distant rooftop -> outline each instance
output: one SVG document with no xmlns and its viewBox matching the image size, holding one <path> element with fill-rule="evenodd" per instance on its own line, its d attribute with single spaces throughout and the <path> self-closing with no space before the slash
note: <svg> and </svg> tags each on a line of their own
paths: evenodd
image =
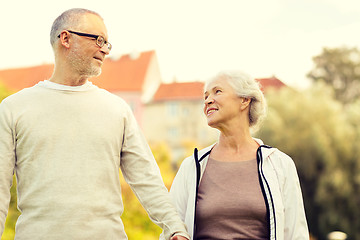
<svg viewBox="0 0 360 240">
<path fill-rule="evenodd" d="M 175 82 L 173 83 L 165 84 L 161 84 L 158 89 L 153 98 L 153 101 L 180 100 L 189 99 L 193 100 L 202 99 L 203 95 L 204 82 Z"/>
<path fill-rule="evenodd" d="M 199 100 L 203 99 L 204 82 L 175 82 L 173 83 L 164 83 L 160 85 L 158 89 L 153 98 L 153 101 L 157 101 L 180 100 Z M 262 91 L 266 91 L 268 89 L 273 88 L 278 89 L 282 87 L 287 86 L 284 83 L 275 77 L 265 78 L 256 79 L 260 83 Z"/>
<path fill-rule="evenodd" d="M 111 92 L 120 91 L 141 91 L 144 83 L 145 76 L 152 58 L 155 56 L 155 51 L 149 51 L 145 52 L 142 52 L 137 55 L 131 54 L 124 55 L 120 58 L 118 60 L 106 59 L 103 66 L 101 75 L 91 80 L 94 84 Z"/>
<path fill-rule="evenodd" d="M 24 88 L 30 87 L 41 81 L 48 79 L 51 77 L 53 70 L 53 64 L 44 64 L 46 65 L 35 66 L 33 67 L 17 68 L 2 70 L 0 70 L 0 80 L 9 90 L 14 91 L 18 91 Z"/>
<path fill-rule="evenodd" d="M 265 92 L 266 92 L 266 90 L 270 88 L 279 89 L 287 85 L 282 82 L 282 81 L 277 78 L 273 76 L 274 77 L 268 78 L 263 78 L 255 79 L 259 81 L 261 88 L 262 91 Z"/>
</svg>

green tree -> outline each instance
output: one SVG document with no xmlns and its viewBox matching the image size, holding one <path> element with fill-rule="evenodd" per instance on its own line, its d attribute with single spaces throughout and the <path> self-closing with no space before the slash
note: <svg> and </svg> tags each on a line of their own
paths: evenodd
<svg viewBox="0 0 360 240">
<path fill-rule="evenodd" d="M 356 48 L 351 48 L 343 47 L 341 48 L 323 48 L 323 51 L 320 55 L 313 57 L 314 67 L 308 74 L 307 76 L 315 82 L 322 81 L 331 86 L 335 91 L 335 98 L 344 103 L 349 103 L 360 97 L 360 51 Z"/>
<path fill-rule="evenodd" d="M 5 98 L 11 94 L 11 91 L 7 89 L 4 85 L 4 83 L 3 85 L 0 78 L 0 102 Z"/>
<path fill-rule="evenodd" d="M 16 193 L 16 181 L 14 176 L 13 181 L 13 185 L 10 190 L 11 194 L 11 201 L 10 201 L 8 213 L 7 218 L 5 223 L 5 227 L 3 235 L 1 236 L 1 240 L 10 240 L 14 239 L 15 230 L 15 224 L 18 217 L 19 216 L 19 212 L 17 208 Z M 7 89 L 1 82 L 1 78 L 0 80 L 0 102 L 5 98 L 11 94 L 12 92 Z"/>
<path fill-rule="evenodd" d="M 359 127 L 354 123 L 359 122 L 358 106 L 346 111 L 341 103 L 334 99 L 334 94 L 332 89 L 323 84 L 315 84 L 312 88 L 302 92 L 298 92 L 288 89 L 268 93 L 267 98 L 269 106 L 268 116 L 262 128 L 257 134 L 265 143 L 278 148 L 292 157 L 297 167 L 303 193 L 304 201 L 310 232 L 319 239 L 326 239 L 326 234 L 331 231 L 338 230 L 344 231 L 351 237 L 358 236 L 360 232 L 359 217 L 358 207 L 359 203 L 359 175 L 358 171 L 359 165 L 359 155 L 353 151 L 359 147 Z M 350 123 L 351 118 L 354 124 Z"/>
<path fill-rule="evenodd" d="M 16 180 L 14 175 L 13 180 L 13 184 L 10 190 L 11 194 L 11 200 L 9 205 L 8 214 L 6 219 L 4 232 L 1 238 L 1 240 L 13 240 L 15 236 L 15 225 L 18 218 L 20 214 L 19 210 L 17 208 L 17 203 L 16 184 Z"/>
<path fill-rule="evenodd" d="M 360 124 L 359 126 L 360 118 L 360 99 L 355 102 L 345 107 L 346 113 L 348 120 L 352 127 L 354 136 L 352 147 L 352 159 L 350 169 L 351 183 L 351 187 L 352 191 L 355 195 L 354 201 L 351 201 L 351 214 L 352 218 L 351 221 L 353 222 L 352 226 L 352 230 L 355 234 L 353 239 L 360 239 L 360 207 L 359 209 L 360 203 L 360 147 L 359 149 L 360 143 Z"/>
</svg>

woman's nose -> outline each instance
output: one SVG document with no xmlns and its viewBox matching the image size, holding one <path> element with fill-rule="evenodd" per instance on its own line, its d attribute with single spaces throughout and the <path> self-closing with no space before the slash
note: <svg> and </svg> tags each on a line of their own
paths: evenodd
<svg viewBox="0 0 360 240">
<path fill-rule="evenodd" d="M 206 106 L 207 105 L 208 105 L 214 102 L 213 98 L 209 97 L 207 97 L 204 102 Z"/>
</svg>

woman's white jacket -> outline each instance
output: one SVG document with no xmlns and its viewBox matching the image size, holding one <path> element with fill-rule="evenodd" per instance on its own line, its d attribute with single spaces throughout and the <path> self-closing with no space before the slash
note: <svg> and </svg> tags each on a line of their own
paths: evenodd
<svg viewBox="0 0 360 240">
<path fill-rule="evenodd" d="M 295 165 L 293 161 L 289 156 L 275 148 L 264 146 L 261 140 L 255 139 L 260 145 L 257 152 L 258 170 L 261 185 L 268 211 L 268 218 L 270 233 L 270 239 L 282 240 L 309 239 L 309 235 L 300 185 Z M 195 148 L 194 155 L 185 159 L 181 165 L 172 185 L 170 192 L 176 207 L 182 219 L 186 225 L 188 231 L 193 240 L 194 230 L 196 199 L 198 189 L 198 185 L 203 175 L 208 160 L 209 154 L 213 145 L 199 151 Z"/>
</svg>

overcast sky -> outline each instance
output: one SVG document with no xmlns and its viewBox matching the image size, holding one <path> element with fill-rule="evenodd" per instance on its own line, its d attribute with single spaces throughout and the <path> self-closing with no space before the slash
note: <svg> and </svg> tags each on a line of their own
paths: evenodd
<svg viewBox="0 0 360 240">
<path fill-rule="evenodd" d="M 49 32 L 54 19 L 65 10 L 76 7 L 88 8 L 97 12 L 103 17 L 108 29 L 109 39 L 113 46 L 110 57 L 116 58 L 128 53 L 155 50 L 158 58 L 161 74 L 164 82 L 169 82 L 176 78 L 180 81 L 204 80 L 221 70 L 238 69 L 246 72 L 256 78 L 275 76 L 291 86 L 302 87 L 306 82 L 306 74 L 313 66 L 312 57 L 321 53 L 323 47 L 356 47 L 360 49 L 360 0 L 354 0 L 203 0 L 96 0 L 64 0 L 60 1 L 42 0 L 0 0 L 0 16 L 1 36 L 0 69 L 30 66 L 46 63 L 53 63 L 53 55 L 49 40 Z"/>
</svg>

